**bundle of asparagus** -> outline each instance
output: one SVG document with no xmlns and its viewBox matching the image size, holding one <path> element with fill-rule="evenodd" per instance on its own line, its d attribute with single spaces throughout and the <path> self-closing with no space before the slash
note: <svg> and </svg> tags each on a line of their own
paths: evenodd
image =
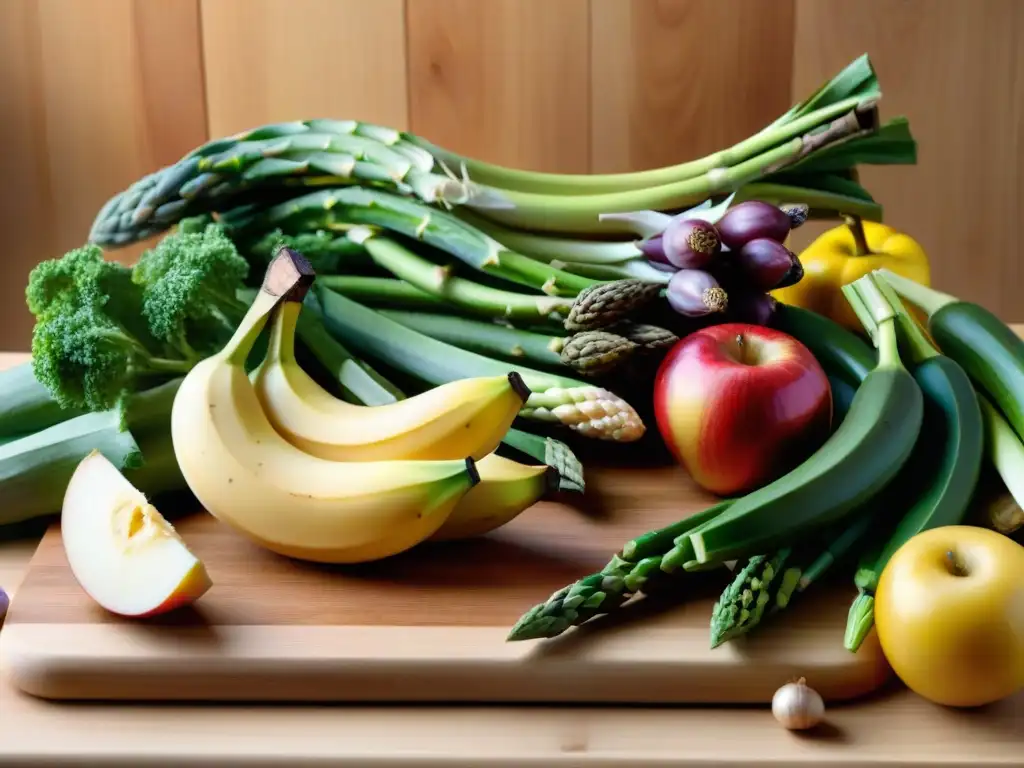
<svg viewBox="0 0 1024 768">
<path fill-rule="evenodd" d="M 499 166 L 457 154 L 410 133 L 356 121 L 318 119 L 267 125 L 205 144 L 113 197 L 96 216 L 89 239 L 102 246 L 117 247 L 157 233 L 198 215 L 215 215 L 249 259 L 262 261 L 282 242 L 312 257 L 319 275 L 336 274 L 335 291 L 373 308 L 465 316 L 542 333 L 605 331 L 618 338 L 582 339 L 568 348 L 595 352 L 590 372 L 611 373 L 615 361 L 631 357 L 630 335 L 608 327 L 628 321 L 661 328 L 664 338 L 693 330 L 694 323 L 654 322 L 639 311 L 661 296 L 673 273 L 651 262 L 644 248 L 673 219 L 694 217 L 711 222 L 735 202 L 755 198 L 818 217 L 853 213 L 869 219 L 881 218 L 881 208 L 855 179 L 859 163 L 914 163 L 916 147 L 903 118 L 879 125 L 876 105 L 881 95 L 870 61 L 863 55 L 806 99 L 750 138 L 699 160 L 635 173 L 583 175 L 541 173 Z M 491 354 L 486 338 L 462 326 L 459 337 L 475 351 Z M 723 299 L 715 304 L 716 320 L 748 319 L 740 300 L 731 316 Z"/>
</svg>

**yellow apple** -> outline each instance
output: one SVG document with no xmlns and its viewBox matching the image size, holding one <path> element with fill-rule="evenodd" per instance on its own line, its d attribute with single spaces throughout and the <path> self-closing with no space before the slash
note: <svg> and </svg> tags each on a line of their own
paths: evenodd
<svg viewBox="0 0 1024 768">
<path fill-rule="evenodd" d="M 1024 547 L 996 531 L 970 526 L 946 526 L 925 531 L 909 539 L 892 557 L 880 577 L 875 596 L 875 626 L 883 652 L 896 674 L 911 690 L 936 703 L 951 706 L 978 706 L 1002 699 L 1024 688 Z"/>
<path fill-rule="evenodd" d="M 69 482 L 62 507 L 61 530 L 63 545 L 74 577 L 86 593 L 100 605 L 112 613 L 133 617 L 154 616 L 194 602 L 213 585 L 203 563 L 187 547 L 175 530 L 103 454 L 94 451 L 80 462 Z"/>
</svg>

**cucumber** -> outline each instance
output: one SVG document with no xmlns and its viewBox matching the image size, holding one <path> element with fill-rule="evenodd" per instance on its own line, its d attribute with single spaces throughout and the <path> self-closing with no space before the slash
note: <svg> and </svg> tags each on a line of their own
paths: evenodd
<svg viewBox="0 0 1024 768">
<path fill-rule="evenodd" d="M 1024 440 L 1024 341 L 996 316 L 981 306 L 935 290 L 886 270 L 878 270 L 882 277 L 896 292 L 922 309 L 928 316 L 928 329 L 942 353 L 959 364 L 973 381 L 998 407 L 1019 436 Z"/>
<path fill-rule="evenodd" d="M 912 362 L 912 374 L 924 397 L 924 419 L 914 450 L 899 480 L 887 489 L 885 503 L 893 509 L 903 510 L 901 519 L 889 533 L 875 538 L 861 557 L 854 580 L 859 592 L 850 609 L 844 643 L 848 650 L 856 652 L 873 625 L 874 593 L 883 570 L 896 551 L 912 537 L 927 529 L 961 523 L 967 515 L 979 481 L 985 447 L 985 431 L 979 399 L 967 374 L 955 361 L 939 353 L 923 334 L 896 294 L 883 280 L 875 283 L 896 312 L 901 345 L 907 349 Z"/>
<path fill-rule="evenodd" d="M 826 372 L 839 376 L 850 383 L 860 383 L 874 368 L 877 361 L 877 354 L 870 344 L 840 325 L 822 315 L 799 307 L 778 303 L 771 326 L 794 337 L 810 350 Z"/>
<path fill-rule="evenodd" d="M 919 387 L 900 359 L 895 328 L 895 314 L 890 314 L 878 324 L 879 362 L 859 387 L 844 422 L 816 453 L 788 474 L 738 500 L 722 514 L 689 535 L 698 564 L 710 564 L 762 554 L 789 544 L 823 527 L 835 523 L 879 493 L 898 474 L 912 452 L 923 421 L 923 397 Z"/>
<path fill-rule="evenodd" d="M 844 644 L 849 651 L 857 651 L 873 624 L 874 593 L 883 570 L 895 552 L 912 537 L 927 529 L 961 523 L 967 514 L 979 478 L 984 446 L 984 437 L 981 413 L 974 390 L 966 374 L 955 362 L 943 356 L 937 356 L 923 362 L 914 369 L 913 375 L 924 395 L 925 416 L 916 447 L 904 470 L 891 503 L 895 509 L 906 510 L 890 535 L 875 543 L 861 558 L 854 580 L 859 592 L 850 609 Z"/>
<path fill-rule="evenodd" d="M 6 369 L 0 373 L 0 439 L 11 438 L 40 431 L 85 413 L 78 409 L 64 409 L 53 399 L 46 387 L 35 378 L 31 361 Z"/>
</svg>

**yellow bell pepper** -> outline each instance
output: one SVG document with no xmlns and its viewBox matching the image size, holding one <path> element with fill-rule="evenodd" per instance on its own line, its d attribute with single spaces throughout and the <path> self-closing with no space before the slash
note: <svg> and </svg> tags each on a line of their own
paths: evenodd
<svg viewBox="0 0 1024 768">
<path fill-rule="evenodd" d="M 857 217 L 846 217 L 846 224 L 825 232 L 809 245 L 799 256 L 804 272 L 803 278 L 794 285 L 775 290 L 771 294 L 779 301 L 814 311 L 826 316 L 856 332 L 863 333 L 863 328 L 840 289 L 875 269 L 886 268 L 924 285 L 930 285 L 930 265 L 924 250 L 910 237 L 888 226 L 874 222 L 863 222 Z"/>
</svg>

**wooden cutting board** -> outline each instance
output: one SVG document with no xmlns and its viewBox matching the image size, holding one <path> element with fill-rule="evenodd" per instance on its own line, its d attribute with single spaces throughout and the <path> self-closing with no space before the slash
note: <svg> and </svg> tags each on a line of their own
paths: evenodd
<svg viewBox="0 0 1024 768">
<path fill-rule="evenodd" d="M 0 639 L 1 665 L 21 689 L 45 698 L 171 700 L 592 702 L 623 703 L 765 703 L 782 683 L 802 675 L 829 700 L 849 699 L 875 690 L 890 674 L 873 635 L 855 656 L 841 646 L 847 609 L 854 592 L 848 582 L 817 589 L 756 635 L 709 650 L 710 607 L 726 581 L 702 582 L 688 574 L 670 600 L 647 599 L 622 611 L 621 620 L 601 620 L 552 640 L 506 643 L 506 632 L 524 611 L 560 587 L 598 569 L 629 538 L 703 508 L 709 501 L 678 468 L 588 469 L 588 492 L 580 504 L 541 502 L 501 530 L 474 540 L 424 545 L 388 560 L 356 567 L 328 567 L 289 560 L 260 549 L 201 511 L 174 519 L 183 538 L 206 563 L 214 585 L 197 606 L 153 621 L 123 620 L 104 612 L 77 586 L 67 564 L 57 525 L 46 534 L 16 595 Z"/>
</svg>

